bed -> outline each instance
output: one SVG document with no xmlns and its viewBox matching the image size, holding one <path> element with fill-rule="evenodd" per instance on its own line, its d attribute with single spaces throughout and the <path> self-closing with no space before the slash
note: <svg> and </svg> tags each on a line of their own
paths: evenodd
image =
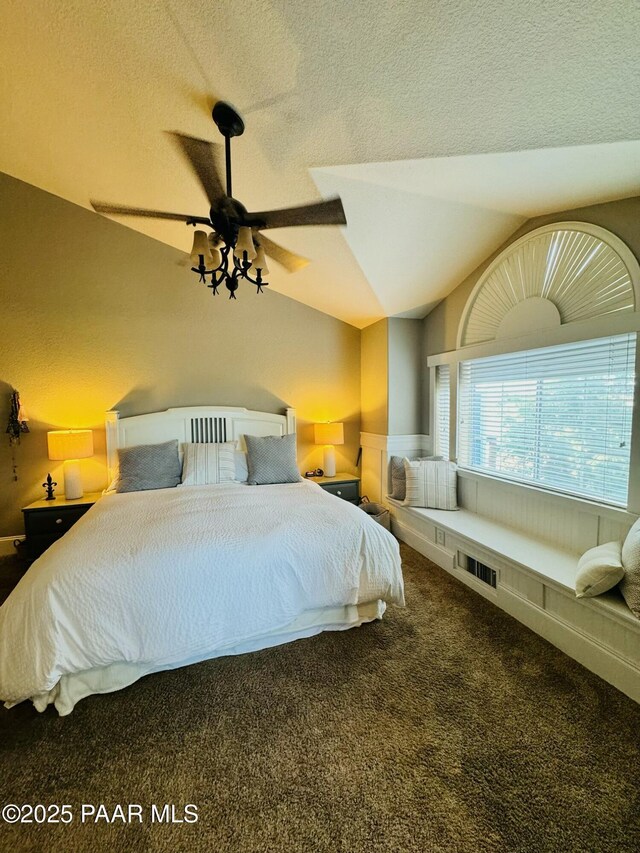
<svg viewBox="0 0 640 853">
<path fill-rule="evenodd" d="M 330 630 L 345 630 L 382 617 L 387 603 L 404 604 L 403 585 L 397 541 L 358 508 L 329 494 L 310 481 L 252 487 L 237 482 L 105 495 L 70 530 L 32 565 L 0 609 L 0 697 L 7 708 L 28 699 L 42 712 L 50 703 L 64 716 L 85 696 L 122 689 L 145 675 L 220 656 L 253 651 Z M 176 438 L 183 442 L 242 441 L 244 435 L 284 435 L 295 430 L 295 413 L 290 408 L 284 415 L 207 407 L 175 410 L 128 418 L 107 414 L 107 451 L 110 474 L 115 475 L 118 448 Z"/>
</svg>

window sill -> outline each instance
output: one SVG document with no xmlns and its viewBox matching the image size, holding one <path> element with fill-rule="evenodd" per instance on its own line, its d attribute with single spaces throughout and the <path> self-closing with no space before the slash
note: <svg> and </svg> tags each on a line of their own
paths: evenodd
<svg viewBox="0 0 640 853">
<path fill-rule="evenodd" d="M 521 483 L 491 475 L 462 468 L 458 468 L 458 476 L 464 479 L 483 481 L 499 484 L 506 489 L 512 490 L 516 493 L 526 493 L 536 495 L 550 503 L 554 503 L 565 508 L 570 508 L 609 518 L 621 523 L 634 523 L 638 516 L 625 509 L 574 496 L 566 495 L 528 484 Z"/>
</svg>

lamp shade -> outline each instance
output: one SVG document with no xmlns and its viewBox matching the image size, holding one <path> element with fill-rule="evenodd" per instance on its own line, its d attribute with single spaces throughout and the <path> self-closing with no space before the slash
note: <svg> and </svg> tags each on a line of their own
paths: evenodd
<svg viewBox="0 0 640 853">
<path fill-rule="evenodd" d="M 320 423 L 314 425 L 314 435 L 316 444 L 325 445 L 339 445 L 344 444 L 344 436 L 343 423 Z"/>
<path fill-rule="evenodd" d="M 190 254 L 191 262 L 196 266 L 200 266 L 200 258 L 202 257 L 204 265 L 209 270 L 212 266 L 213 260 L 211 252 L 211 246 L 205 231 L 197 230 L 194 234 L 193 246 Z"/>
<path fill-rule="evenodd" d="M 239 260 L 243 260 L 243 253 L 247 252 L 247 259 L 251 260 L 256 257 L 256 252 L 253 241 L 251 227 L 243 226 L 238 229 L 238 235 L 236 245 L 234 249 L 234 254 Z"/>
<path fill-rule="evenodd" d="M 87 429 L 81 430 L 63 430 L 51 431 L 47 433 L 48 447 L 48 456 L 50 460 L 71 460 L 89 457 L 93 455 L 93 440 L 92 431 Z"/>
</svg>

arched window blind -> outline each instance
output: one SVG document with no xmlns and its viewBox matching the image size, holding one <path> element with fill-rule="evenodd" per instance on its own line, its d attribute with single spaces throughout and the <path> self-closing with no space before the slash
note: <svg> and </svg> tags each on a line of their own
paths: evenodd
<svg viewBox="0 0 640 853">
<path fill-rule="evenodd" d="M 629 474 L 631 423 L 634 391 L 636 334 L 617 336 L 461 362 L 460 367 L 458 461 L 462 467 L 613 505 L 626 506 Z"/>
</svg>

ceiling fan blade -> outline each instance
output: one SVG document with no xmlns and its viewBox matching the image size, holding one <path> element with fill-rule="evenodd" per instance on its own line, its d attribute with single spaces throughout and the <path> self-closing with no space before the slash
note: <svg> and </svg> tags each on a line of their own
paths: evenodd
<svg viewBox="0 0 640 853">
<path fill-rule="evenodd" d="M 176 132 L 170 132 L 170 134 L 189 163 L 203 188 L 211 206 L 217 208 L 220 202 L 226 195 L 217 162 L 220 146 L 205 140 L 200 139 Z"/>
<path fill-rule="evenodd" d="M 259 232 L 257 234 L 257 241 L 267 255 L 278 263 L 291 273 L 299 271 L 309 264 L 310 260 L 302 256 L 300 256 L 282 247 Z"/>
<path fill-rule="evenodd" d="M 346 219 L 341 199 L 337 197 L 332 199 L 303 206 L 279 210 L 247 213 L 245 219 L 246 224 L 262 229 L 301 226 L 324 225 L 346 225 Z"/>
<path fill-rule="evenodd" d="M 188 214 L 184 214 L 151 210 L 120 205 L 115 205 L 91 200 L 90 203 L 95 211 L 104 214 L 130 216 L 172 220 L 210 225 L 210 221 L 208 218 L 192 216 Z"/>
</svg>

